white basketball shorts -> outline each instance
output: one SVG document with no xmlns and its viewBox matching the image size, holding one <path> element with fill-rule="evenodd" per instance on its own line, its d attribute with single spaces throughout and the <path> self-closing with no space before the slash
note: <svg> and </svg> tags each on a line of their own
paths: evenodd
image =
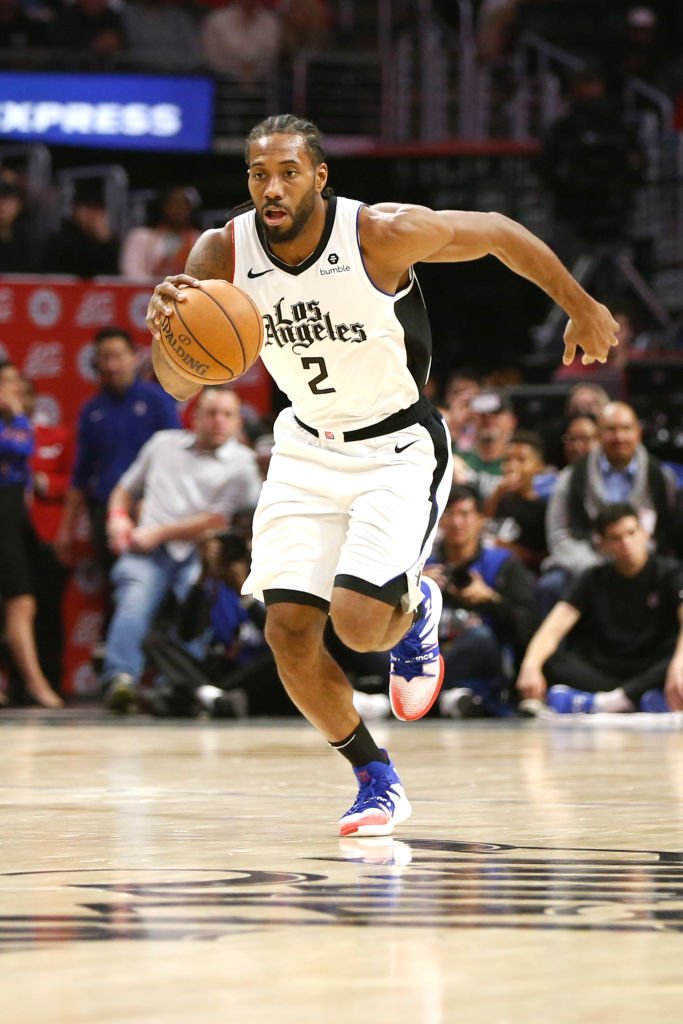
<svg viewBox="0 0 683 1024">
<path fill-rule="evenodd" d="M 449 435 L 441 417 L 435 410 L 424 421 L 375 438 L 350 441 L 314 436 L 297 422 L 291 409 L 285 409 L 275 422 L 273 455 L 255 514 L 251 570 L 242 592 L 263 599 L 264 590 L 300 591 L 323 603 L 330 601 L 336 577 L 351 577 L 371 585 L 367 594 L 406 573 L 409 591 L 401 600 L 405 612 L 415 609 L 421 601 L 419 583 L 424 561 L 430 552 L 438 522 L 453 482 Z"/>
</svg>

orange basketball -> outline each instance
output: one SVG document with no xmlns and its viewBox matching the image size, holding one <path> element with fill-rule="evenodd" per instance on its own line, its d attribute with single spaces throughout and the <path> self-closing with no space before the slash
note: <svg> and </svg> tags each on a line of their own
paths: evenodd
<svg viewBox="0 0 683 1024">
<path fill-rule="evenodd" d="M 196 383 L 211 385 L 225 384 L 241 376 L 254 364 L 261 350 L 263 342 L 263 322 L 257 307 L 249 296 L 235 286 L 223 280 L 204 280 L 199 287 L 183 287 L 184 301 L 172 300 L 173 313 L 160 323 L 161 347 L 167 360 L 181 376 Z"/>
</svg>

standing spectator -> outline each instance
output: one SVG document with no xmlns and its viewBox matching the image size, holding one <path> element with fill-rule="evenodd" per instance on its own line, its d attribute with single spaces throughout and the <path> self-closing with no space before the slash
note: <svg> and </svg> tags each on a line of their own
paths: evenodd
<svg viewBox="0 0 683 1024">
<path fill-rule="evenodd" d="M 608 95 L 605 78 L 597 69 L 586 67 L 573 75 L 568 113 L 550 126 L 542 147 L 541 170 L 554 196 L 558 229 L 555 244 L 562 259 L 571 263 L 585 250 L 598 244 L 623 242 L 628 235 L 629 218 L 634 205 L 636 188 L 642 178 L 646 164 L 646 157 L 639 139 L 637 127 Z"/>
<path fill-rule="evenodd" d="M 457 453 L 467 465 L 469 472 L 469 482 L 473 484 L 484 499 L 492 493 L 501 481 L 503 474 L 503 460 L 506 448 L 516 426 L 516 419 L 510 399 L 501 391 L 490 389 L 482 391 L 471 399 L 470 407 L 474 420 L 474 444 L 471 450 Z"/>
<path fill-rule="evenodd" d="M 83 182 L 77 186 L 70 217 L 66 218 L 48 243 L 44 269 L 50 273 L 73 274 L 86 279 L 100 275 L 115 275 L 118 271 L 119 241 L 114 236 L 110 225 L 108 213 L 99 186 L 89 182 Z"/>
<path fill-rule="evenodd" d="M 486 522 L 479 494 L 469 485 L 456 485 L 452 490 L 441 521 L 441 534 L 425 572 L 437 582 L 443 593 L 444 606 L 439 629 L 439 640 L 445 663 L 444 690 L 440 698 L 440 708 L 443 715 L 467 717 L 503 711 L 502 695 L 506 682 L 503 651 L 507 647 L 518 664 L 535 625 L 535 607 L 532 577 L 511 550 L 484 546 L 481 541 Z"/>
<path fill-rule="evenodd" d="M 52 41 L 57 47 L 73 51 L 80 51 L 89 57 L 92 62 L 104 62 L 119 55 L 123 48 L 123 26 L 120 14 L 111 8 L 108 0 L 76 0 L 72 5 L 63 7 L 57 14 L 52 31 Z"/>
<path fill-rule="evenodd" d="M 143 642 L 164 599 L 172 594 L 182 602 L 200 571 L 196 543 L 206 534 L 227 529 L 233 511 L 248 504 L 255 505 L 262 485 L 253 451 L 237 440 L 242 427 L 238 395 L 226 388 L 205 388 L 197 402 L 194 431 L 162 431 L 148 441 L 113 491 L 108 504 L 108 530 L 111 547 L 119 557 L 111 575 L 115 596 L 115 610 L 108 630 L 102 680 L 108 708 L 125 712 L 135 698 L 144 667 Z M 138 522 L 134 524 L 135 504 L 142 503 Z"/>
<path fill-rule="evenodd" d="M 71 486 L 66 495 L 63 514 L 55 539 L 55 546 L 60 558 L 69 561 L 77 515 L 83 503 L 87 503 L 95 558 L 107 574 L 112 560 L 105 529 L 106 508 L 110 493 L 122 474 L 133 461 L 144 443 L 157 431 L 180 426 L 177 410 L 157 385 L 139 380 L 137 376 L 137 350 L 128 332 L 115 325 L 101 330 L 94 339 L 94 364 L 99 377 L 100 391 L 85 403 L 79 415 L 76 446 L 76 459 Z"/>
<path fill-rule="evenodd" d="M 234 0 L 230 6 L 215 10 L 205 16 L 201 25 L 201 38 L 204 61 L 213 73 L 228 76 L 240 87 L 247 88 L 265 80 L 277 67 L 283 40 L 281 19 L 275 12 L 269 9 L 262 0 Z"/>
<path fill-rule="evenodd" d="M 528 569 L 536 573 L 547 554 L 545 523 L 547 501 L 535 490 L 535 479 L 543 471 L 545 464 L 542 439 L 535 432 L 519 430 L 512 437 L 507 447 L 503 461 L 503 479 L 485 504 L 485 513 L 490 519 L 489 530 L 495 537 L 495 545 L 512 550 Z"/>
<path fill-rule="evenodd" d="M 671 550 L 676 487 L 673 474 L 645 449 L 641 442 L 641 428 L 633 409 L 624 403 L 614 402 L 605 406 L 598 425 L 599 444 L 585 456 L 563 470 L 549 503 L 546 526 L 551 566 L 539 581 L 538 590 L 542 614 L 546 614 L 559 598 L 568 580 L 579 572 L 603 562 L 603 556 L 594 539 L 594 527 L 603 506 L 608 503 L 628 501 L 635 507 L 644 527 L 652 537 L 658 553 L 665 554 Z"/>
<path fill-rule="evenodd" d="M 55 708 L 62 706 L 62 700 L 52 688 L 42 669 L 37 650 L 34 629 L 36 606 L 34 587 L 34 557 L 37 541 L 28 514 L 26 492 L 30 479 L 30 460 L 34 445 L 33 430 L 22 406 L 22 388 L 20 375 L 12 363 L 0 363 L 0 521 L 0 586 L 7 644 L 12 659 L 30 698 L 44 707 Z"/>
<path fill-rule="evenodd" d="M 156 224 L 131 229 L 124 241 L 121 257 L 121 273 L 128 277 L 154 277 L 182 272 L 189 254 L 200 233 L 193 221 L 197 198 L 192 189 L 177 185 L 168 188 L 161 196 L 159 218 Z"/>
<path fill-rule="evenodd" d="M 194 20 L 185 5 L 164 0 L 138 0 L 126 4 L 122 12 L 128 59 L 132 66 L 142 69 L 180 73 L 198 70 L 201 63 L 201 54 L 197 29 Z"/>
<path fill-rule="evenodd" d="M 669 37 L 663 33 L 655 6 L 647 6 L 638 4 L 630 8 L 626 14 L 621 31 L 611 35 L 604 65 L 610 70 L 610 84 L 615 92 L 622 92 L 629 78 L 636 78 L 647 82 L 651 85 L 661 87 L 660 76 L 672 43 L 675 47 L 676 34 L 672 33 Z"/>
<path fill-rule="evenodd" d="M 35 390 L 32 380 L 22 376 L 23 407 L 33 425 L 35 444 L 31 459 L 32 487 L 30 516 L 37 539 L 35 567 L 35 594 L 37 605 L 37 614 L 35 626 L 36 639 L 42 665 L 46 675 L 54 689 L 60 690 L 62 673 L 63 635 L 62 600 L 68 572 L 56 556 L 54 542 L 63 511 L 64 498 L 68 488 L 73 467 L 74 438 L 72 429 L 64 424 L 52 424 L 41 415 L 37 407 Z"/>
<path fill-rule="evenodd" d="M 30 234 L 22 189 L 18 184 L 7 180 L 0 179 L 0 273 L 13 273 L 30 272 L 37 269 L 37 262 L 35 250 L 35 243 Z"/>
<path fill-rule="evenodd" d="M 624 712 L 640 710 L 669 710 L 661 692 L 665 684 L 677 707 L 683 692 L 683 573 L 677 561 L 648 553 L 649 537 L 633 506 L 623 502 L 606 504 L 595 524 L 607 562 L 595 565 L 580 575 L 564 599 L 557 603 L 529 643 L 516 685 L 526 700 L 540 700 L 547 694 L 548 704 L 560 713 L 585 712 Z"/>
</svg>

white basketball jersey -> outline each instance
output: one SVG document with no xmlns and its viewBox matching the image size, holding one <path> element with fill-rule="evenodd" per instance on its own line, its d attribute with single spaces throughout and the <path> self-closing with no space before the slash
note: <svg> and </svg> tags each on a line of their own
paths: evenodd
<svg viewBox="0 0 683 1024">
<path fill-rule="evenodd" d="M 289 267 L 270 251 L 254 210 L 238 215 L 234 220 L 234 284 L 250 295 L 263 314 L 265 335 L 262 359 L 278 386 L 289 398 L 298 418 L 321 431 L 357 430 L 378 422 L 416 402 L 428 376 L 431 357 L 431 336 L 422 294 L 412 270 L 409 285 L 394 295 L 382 292 L 372 283 L 365 269 L 358 240 L 358 221 L 362 203 L 334 196 L 329 199 L 325 228 L 316 250 L 301 264 Z"/>
</svg>

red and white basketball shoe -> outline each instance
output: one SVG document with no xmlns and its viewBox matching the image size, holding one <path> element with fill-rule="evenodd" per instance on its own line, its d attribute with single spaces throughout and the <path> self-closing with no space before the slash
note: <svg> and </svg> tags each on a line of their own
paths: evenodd
<svg viewBox="0 0 683 1024">
<path fill-rule="evenodd" d="M 393 713 L 398 719 L 407 721 L 421 718 L 430 710 L 438 695 L 442 685 L 444 673 L 444 663 L 438 647 L 438 630 L 443 604 L 441 590 L 430 577 L 423 577 L 420 586 L 424 597 L 421 606 L 422 614 L 390 653 L 390 700 Z"/>
</svg>

